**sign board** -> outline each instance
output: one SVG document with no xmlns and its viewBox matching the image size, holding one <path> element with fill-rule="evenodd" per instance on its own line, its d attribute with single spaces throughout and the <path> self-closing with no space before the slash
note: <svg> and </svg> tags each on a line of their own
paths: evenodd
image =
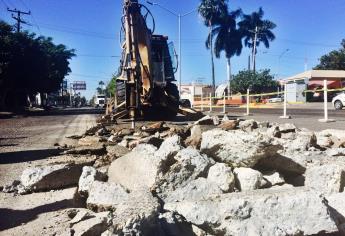
<svg viewBox="0 0 345 236">
<path fill-rule="evenodd" d="M 86 82 L 84 81 L 74 81 L 72 85 L 73 90 L 86 90 Z"/>
</svg>

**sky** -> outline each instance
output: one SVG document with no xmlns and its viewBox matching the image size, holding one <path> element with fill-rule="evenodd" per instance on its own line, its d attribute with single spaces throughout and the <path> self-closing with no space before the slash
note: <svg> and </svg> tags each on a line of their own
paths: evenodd
<svg viewBox="0 0 345 236">
<path fill-rule="evenodd" d="M 64 44 L 71 49 L 75 49 L 77 56 L 71 60 L 72 73 L 67 77 L 70 82 L 77 81 L 87 81 L 87 91 L 80 92 L 89 99 L 95 94 L 99 81 L 109 82 L 111 75 L 117 71 L 119 66 L 120 45 L 119 41 L 120 21 L 122 13 L 122 0 L 0 0 L 0 19 L 4 20 L 11 24 L 15 23 L 6 7 L 19 9 L 23 11 L 31 11 L 32 15 L 23 17 L 31 26 L 24 25 L 22 30 L 28 30 L 41 35 L 53 37 L 55 43 Z M 272 21 L 278 26 L 274 31 L 276 38 L 267 50 L 262 44 L 258 49 L 257 60 L 257 69 L 268 69 L 278 78 L 283 78 L 302 72 L 306 69 L 311 69 L 318 64 L 318 58 L 330 51 L 339 48 L 341 40 L 345 37 L 343 27 L 345 23 L 345 0 L 290 0 L 286 1 L 272 0 L 229 0 L 229 6 L 230 10 L 241 8 L 246 15 L 262 7 L 265 13 L 264 18 Z M 205 47 L 205 41 L 209 30 L 204 25 L 202 19 L 196 12 L 182 18 L 182 51 L 181 55 L 182 83 L 189 83 L 196 81 L 211 84 L 211 65 L 210 53 Z M 168 36 L 178 50 L 178 18 L 160 7 L 148 5 L 146 1 L 138 0 L 148 6 L 154 15 L 156 26 L 155 33 Z M 179 14 L 183 14 L 197 9 L 200 0 L 155 0 L 155 2 Z M 232 72 L 235 73 L 248 67 L 248 57 L 251 49 L 244 48 L 241 55 L 232 58 Z M 221 58 L 215 60 L 216 84 L 224 83 L 227 77 L 226 60 L 223 53 Z"/>
</svg>

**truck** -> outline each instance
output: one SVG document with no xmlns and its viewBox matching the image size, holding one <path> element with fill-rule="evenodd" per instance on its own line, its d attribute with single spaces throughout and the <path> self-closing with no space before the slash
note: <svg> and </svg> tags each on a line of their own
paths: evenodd
<svg viewBox="0 0 345 236">
<path fill-rule="evenodd" d="M 96 108 L 105 108 L 106 106 L 106 96 L 104 95 L 96 95 L 95 98 L 94 104 Z"/>
</svg>

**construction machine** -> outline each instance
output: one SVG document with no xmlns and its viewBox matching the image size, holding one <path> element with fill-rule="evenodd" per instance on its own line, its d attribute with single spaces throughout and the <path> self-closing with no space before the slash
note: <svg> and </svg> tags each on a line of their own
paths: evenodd
<svg viewBox="0 0 345 236">
<path fill-rule="evenodd" d="M 175 82 L 175 78 L 174 74 L 177 70 L 177 57 L 172 43 L 168 44 L 168 37 L 154 34 L 155 22 L 150 10 L 144 5 L 140 4 L 137 0 L 124 0 L 123 11 L 121 37 L 122 56 L 121 63 L 116 83 L 116 90 L 114 102 L 114 112 L 123 116 L 128 116 L 132 122 L 132 127 L 134 127 L 135 121 L 140 118 L 159 119 L 172 119 L 177 115 L 179 108 L 179 92 Z M 150 29 L 148 26 L 148 20 L 152 26 Z"/>
</svg>

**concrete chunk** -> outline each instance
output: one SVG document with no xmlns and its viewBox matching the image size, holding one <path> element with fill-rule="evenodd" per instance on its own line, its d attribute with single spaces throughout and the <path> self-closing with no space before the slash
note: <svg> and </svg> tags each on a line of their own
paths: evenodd
<svg viewBox="0 0 345 236">
<path fill-rule="evenodd" d="M 319 193 L 301 188 L 295 188 L 291 189 L 280 189 L 274 190 L 268 189 L 251 191 L 253 192 L 224 194 L 200 200 L 187 200 L 180 202 L 168 202 L 163 206 L 167 210 L 177 212 L 186 218 L 186 220 L 206 231 L 210 234 L 221 235 L 236 235 L 240 236 L 255 235 L 269 236 L 272 235 L 312 235 L 337 233 L 338 229 L 336 224 L 330 215 L 327 207 L 324 203 L 323 197 Z"/>
<path fill-rule="evenodd" d="M 39 191 L 57 189 L 64 188 L 77 185 L 79 180 L 80 174 L 81 176 L 83 166 L 87 165 L 91 165 L 93 163 L 76 164 L 70 163 L 72 164 L 62 164 L 52 165 L 30 168 L 24 170 L 21 176 L 21 182 L 24 187 L 27 191 Z"/>
<path fill-rule="evenodd" d="M 329 164 L 327 165 L 317 166 L 308 168 L 305 174 L 305 187 L 309 187 L 321 192 L 328 193 L 338 193 L 344 191 L 345 181 L 345 167 L 335 164 Z"/>
<path fill-rule="evenodd" d="M 217 161 L 226 163 L 234 166 L 253 167 L 259 160 L 276 154 L 277 150 L 281 147 L 271 144 L 271 139 L 267 136 L 256 132 L 248 133 L 240 130 L 226 131 L 215 129 L 203 133 L 202 136 L 201 148 L 201 152 L 206 154 L 213 158 Z"/>
</svg>

